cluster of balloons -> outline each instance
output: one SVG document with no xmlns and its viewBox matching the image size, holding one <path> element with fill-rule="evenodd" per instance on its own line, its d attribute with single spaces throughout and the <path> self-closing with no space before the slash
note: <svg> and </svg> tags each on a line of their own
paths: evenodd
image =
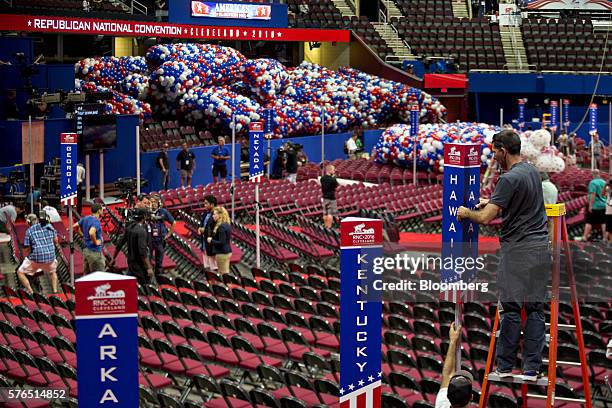
<svg viewBox="0 0 612 408">
<path fill-rule="evenodd" d="M 178 117 L 194 123 L 231 128 L 233 114 L 235 118 L 237 132 L 246 130 L 251 122 L 261 120 L 266 108 L 274 111 L 273 131 L 278 137 L 320 133 L 324 129 L 328 133 L 346 132 L 354 127 L 376 126 L 393 121 L 405 122 L 413 105 L 419 105 L 421 122 L 436 122 L 446 114 L 446 109 L 434 98 L 424 92 L 400 83 L 389 81 L 346 67 L 336 71 L 305 62 L 294 68 L 287 68 L 274 59 L 249 60 L 233 48 L 207 44 L 178 43 L 155 45 L 148 50 L 146 57 L 88 58 L 75 65 L 76 77 L 91 87 L 112 89 L 120 100 L 121 112 L 134 113 L 152 108 L 155 115 Z"/>
<path fill-rule="evenodd" d="M 458 122 L 449 124 L 430 124 L 420 125 L 416 137 L 410 136 L 410 125 L 401 124 L 393 125 L 384 131 L 375 147 L 374 158 L 378 163 L 391 163 L 405 167 L 412 165 L 414 152 L 416 151 L 418 169 L 436 172 L 443 172 L 444 159 L 443 161 L 444 143 L 479 143 L 484 145 L 481 152 L 481 160 L 484 167 L 490 166 L 492 156 L 491 143 L 494 134 L 498 132 L 501 128 L 481 123 L 472 123 Z"/>
<path fill-rule="evenodd" d="M 109 88 L 97 85 L 93 82 L 87 82 L 77 79 L 75 82 L 77 89 L 91 93 L 98 92 L 111 92 L 112 98 L 105 101 L 105 112 L 108 114 L 138 114 L 142 122 L 143 121 L 151 117 L 152 113 L 150 104 L 139 100 L 127 95 Z"/>
<path fill-rule="evenodd" d="M 273 59 L 258 59 L 254 60 L 249 60 L 239 68 L 243 74 L 242 79 L 245 84 L 249 86 L 251 92 L 258 97 L 260 101 L 272 102 L 282 94 L 289 82 L 289 75 L 285 66 L 279 62 Z"/>
<path fill-rule="evenodd" d="M 565 161 L 562 153 L 555 147 L 551 145 L 552 136 L 546 129 L 540 129 L 535 131 L 527 131 L 520 134 L 521 140 L 521 156 L 535 165 L 540 172 L 554 173 L 561 172 L 565 169 Z"/>
</svg>

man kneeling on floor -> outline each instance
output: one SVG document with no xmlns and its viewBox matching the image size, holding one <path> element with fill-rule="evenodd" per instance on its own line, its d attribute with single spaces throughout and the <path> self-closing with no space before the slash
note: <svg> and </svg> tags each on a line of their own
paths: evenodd
<svg viewBox="0 0 612 408">
<path fill-rule="evenodd" d="M 28 215 L 27 221 L 31 226 L 26 232 L 24 242 L 25 257 L 17 272 L 17 276 L 20 282 L 28 292 L 33 292 L 28 277 L 33 276 L 40 270 L 50 274 L 52 293 L 58 293 L 58 283 L 56 271 L 57 265 L 55 248 L 58 243 L 57 233 L 50 223 L 50 219 L 46 212 L 40 211 L 40 220 L 38 221 L 36 215 L 32 214 Z"/>
</svg>

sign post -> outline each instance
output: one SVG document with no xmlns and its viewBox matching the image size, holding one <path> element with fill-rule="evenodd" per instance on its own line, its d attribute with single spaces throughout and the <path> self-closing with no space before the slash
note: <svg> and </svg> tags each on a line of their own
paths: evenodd
<svg viewBox="0 0 612 408">
<path fill-rule="evenodd" d="M 72 213 L 73 205 L 77 204 L 77 147 L 77 133 L 60 133 L 61 167 L 60 200 L 62 206 L 68 206 L 69 225 L 70 265 L 69 265 L 71 284 L 74 285 L 74 259 L 73 222 L 73 215 Z"/>
<path fill-rule="evenodd" d="M 550 102 L 551 124 L 551 130 L 552 134 L 551 141 L 551 145 L 554 145 L 554 136 L 556 133 L 557 128 L 558 124 L 559 110 L 558 102 L 554 100 Z"/>
<path fill-rule="evenodd" d="M 412 139 L 413 147 L 413 185 L 416 186 L 417 184 L 417 156 L 416 152 L 417 148 L 418 140 L 419 112 L 420 113 L 418 105 L 412 105 L 410 113 L 410 135 Z"/>
<path fill-rule="evenodd" d="M 478 255 L 478 224 L 469 220 L 457 221 L 457 211 L 460 206 L 474 208 L 479 202 L 480 188 L 481 146 L 477 144 L 459 144 L 447 143 L 444 147 L 444 177 L 443 200 L 442 237 L 442 259 L 456 259 L 461 258 L 474 260 L 469 268 L 466 260 L 465 268 L 460 269 L 454 267 L 454 262 L 449 265 L 444 261 L 441 270 L 441 283 L 469 283 L 475 280 L 476 274 L 475 262 Z M 471 297 L 474 293 L 457 289 L 449 289 L 441 293 L 441 299 L 455 303 L 455 325 L 459 324 L 461 320 L 461 303 Z M 457 370 L 461 365 L 461 359 L 460 348 L 457 348 Z"/>
<path fill-rule="evenodd" d="M 262 122 L 252 122 L 249 127 L 249 134 L 250 138 L 249 143 L 249 182 L 255 182 L 256 227 L 256 264 L 257 268 L 260 268 L 260 214 L 259 191 L 259 185 L 263 178 L 264 171 L 263 164 L 264 166 L 263 153 L 262 155 L 263 147 L 264 125 Z"/>
<path fill-rule="evenodd" d="M 590 142 L 591 148 L 591 170 L 594 170 L 596 168 L 595 161 L 593 141 L 593 136 L 597 131 L 598 112 L 598 108 L 597 104 L 592 103 L 589 107 L 589 132 L 591 143 Z"/>
<path fill-rule="evenodd" d="M 76 281 L 75 294 L 75 302 L 77 366 L 78 402 L 79 408 L 107 407 L 128 408 L 139 408 L 138 359 L 137 282 L 134 277 L 102 272 L 94 272 Z"/>
<path fill-rule="evenodd" d="M 236 125 L 235 114 L 232 114 L 231 124 L 232 130 L 232 140 L 231 144 L 232 148 L 231 155 L 231 183 L 230 187 L 231 195 L 231 220 L 234 221 L 235 213 L 235 136 L 236 128 L 235 130 Z M 224 183 L 227 180 L 223 180 Z"/>
<path fill-rule="evenodd" d="M 265 137 L 267 140 L 267 150 L 268 162 L 267 171 L 268 179 L 270 179 L 271 171 L 271 139 L 273 135 L 275 111 L 273 108 L 268 108 L 264 111 L 265 119 Z"/>
<path fill-rule="evenodd" d="M 321 125 L 322 129 L 321 130 L 321 161 L 322 175 L 326 174 L 325 173 L 324 165 L 325 159 L 325 142 L 324 144 L 325 136 L 325 121 L 326 115 L 325 106 L 322 107 Z"/>
<path fill-rule="evenodd" d="M 525 123 L 525 103 L 524 99 L 519 99 L 518 102 L 519 115 L 518 122 L 519 129 L 522 131 L 524 127 Z"/>
<path fill-rule="evenodd" d="M 340 228 L 341 248 L 340 318 L 342 322 L 340 329 L 340 408 L 361 407 L 381 408 L 382 372 L 381 368 L 382 320 L 382 289 L 373 283 L 383 278 L 376 274 L 373 267 L 374 258 L 379 258 L 383 256 L 382 220 L 350 217 L 342 220 Z"/>
<path fill-rule="evenodd" d="M 564 125 L 566 132 L 569 132 L 570 121 L 569 118 L 569 110 L 570 100 L 568 99 L 563 99 L 563 119 Z"/>
</svg>

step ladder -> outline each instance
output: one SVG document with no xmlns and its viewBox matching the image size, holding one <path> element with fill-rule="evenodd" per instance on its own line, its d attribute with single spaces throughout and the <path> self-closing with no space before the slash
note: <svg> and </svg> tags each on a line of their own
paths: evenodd
<svg viewBox="0 0 612 408">
<path fill-rule="evenodd" d="M 493 326 L 489 350 L 481 392 L 479 407 L 483 408 L 487 407 L 491 384 L 493 382 L 500 382 L 516 384 L 521 384 L 522 408 L 528 408 L 527 398 L 534 398 L 546 399 L 546 408 L 553 408 L 556 401 L 569 402 L 583 405 L 587 408 L 592 408 L 592 404 L 588 369 L 579 307 L 565 217 L 566 212 L 564 204 L 545 205 L 551 228 L 553 254 L 551 295 L 549 333 L 546 338 L 550 341 L 548 360 L 543 359 L 543 363 L 548 363 L 548 376 L 539 378 L 535 381 L 524 381 L 522 376 L 517 376 L 501 378 L 491 372 L 496 353 L 495 349 L 499 326 L 499 312 L 497 312 Z M 555 397 L 556 379 L 556 366 L 561 365 L 580 366 L 582 375 L 584 398 L 580 399 L 559 397 Z M 569 285 L 568 289 L 570 293 L 575 325 L 558 325 L 559 306 L 560 264 L 561 247 L 566 251 L 566 269 Z M 580 363 L 569 361 L 557 361 L 558 328 L 571 329 L 575 330 L 579 351 Z M 536 385 L 547 386 L 547 395 L 528 394 L 528 385 Z"/>
</svg>

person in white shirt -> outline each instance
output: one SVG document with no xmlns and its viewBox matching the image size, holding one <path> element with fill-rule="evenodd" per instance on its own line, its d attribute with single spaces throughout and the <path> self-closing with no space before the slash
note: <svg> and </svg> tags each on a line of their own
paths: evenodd
<svg viewBox="0 0 612 408">
<path fill-rule="evenodd" d="M 356 131 L 346 142 L 347 153 L 348 153 L 349 158 L 354 159 L 358 148 L 356 142 L 358 135 Z"/>
<path fill-rule="evenodd" d="M 556 186 L 551 182 L 547 173 L 541 172 L 540 174 L 542 182 L 542 187 L 544 199 L 544 204 L 556 204 L 558 197 L 558 190 Z"/>
<path fill-rule="evenodd" d="M 472 387 L 473 377 L 468 371 L 462 370 L 455 372 L 456 358 L 456 353 L 457 347 L 461 347 L 459 340 L 461 336 L 461 328 L 460 324 L 456 329 L 454 323 L 452 323 L 449 332 L 449 337 L 450 341 L 443 368 L 441 387 L 437 395 L 435 403 L 435 408 L 465 408 L 469 407 L 472 397 Z"/>
<path fill-rule="evenodd" d="M 46 213 L 49 218 L 50 223 L 62 222 L 61 217 L 56 208 L 49 205 L 48 202 L 43 200 L 41 204 L 42 206 L 42 210 Z"/>
<path fill-rule="evenodd" d="M 77 166 L 77 211 L 80 215 L 82 212 L 82 204 L 85 191 L 85 185 L 84 183 L 86 175 L 86 171 L 84 166 L 82 163 L 78 163 Z"/>
</svg>

